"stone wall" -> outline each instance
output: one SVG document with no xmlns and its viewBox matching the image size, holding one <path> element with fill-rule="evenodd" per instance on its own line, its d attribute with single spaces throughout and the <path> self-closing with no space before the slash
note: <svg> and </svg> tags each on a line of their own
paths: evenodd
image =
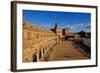
<svg viewBox="0 0 100 73">
<path fill-rule="evenodd" d="M 55 33 L 49 30 L 39 27 L 35 25 L 29 24 L 31 23 L 24 22 L 23 25 L 23 62 L 34 62 L 41 61 L 45 61 L 45 60 L 49 53 L 50 49 L 52 49 L 52 48 L 57 42 L 57 37 Z"/>
<path fill-rule="evenodd" d="M 83 38 L 82 41 L 82 43 L 88 47 L 92 48 L 91 47 L 91 39 L 89 39 Z"/>
</svg>

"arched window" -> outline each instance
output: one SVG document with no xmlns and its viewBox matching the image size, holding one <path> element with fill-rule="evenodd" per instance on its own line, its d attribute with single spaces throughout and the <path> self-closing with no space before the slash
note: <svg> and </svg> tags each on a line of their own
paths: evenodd
<svg viewBox="0 0 100 73">
<path fill-rule="evenodd" d="M 33 62 L 37 62 L 37 58 L 36 54 L 33 54 Z"/>
<path fill-rule="evenodd" d="M 43 48 L 43 55 L 45 53 L 44 49 L 46 48 Z"/>
<path fill-rule="evenodd" d="M 29 31 L 27 34 L 28 40 L 32 39 L 31 38 L 31 33 Z"/>
<path fill-rule="evenodd" d="M 41 57 L 41 49 L 39 52 L 39 60 Z"/>
</svg>

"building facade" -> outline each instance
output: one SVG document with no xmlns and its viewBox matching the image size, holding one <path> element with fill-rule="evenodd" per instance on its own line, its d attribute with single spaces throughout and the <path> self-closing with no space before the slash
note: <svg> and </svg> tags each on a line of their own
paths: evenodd
<svg viewBox="0 0 100 73">
<path fill-rule="evenodd" d="M 43 61 L 47 61 L 48 59 L 48 55 L 49 57 L 50 52 L 57 43 L 61 43 L 62 42 L 62 38 L 64 37 L 63 33 L 66 34 L 66 29 L 64 32 L 62 29 L 58 28 L 58 26 L 59 25 L 55 24 L 55 28 L 50 30 L 48 29 L 42 28 L 38 26 L 30 24 L 31 23 L 25 22 L 23 24 L 23 62 L 34 62 Z"/>
<path fill-rule="evenodd" d="M 50 49 L 54 47 L 54 44 L 55 46 L 57 42 L 57 38 L 56 34 L 49 30 L 44 29 L 40 27 L 34 25 L 30 25 L 29 23 L 24 22 L 23 25 L 23 62 L 33 62 L 42 61 L 46 61 L 47 58 L 49 53 Z"/>
</svg>

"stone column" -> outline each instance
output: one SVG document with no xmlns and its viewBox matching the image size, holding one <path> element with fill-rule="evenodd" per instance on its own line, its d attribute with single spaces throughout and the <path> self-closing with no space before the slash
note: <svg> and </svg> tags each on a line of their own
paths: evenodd
<svg viewBox="0 0 100 73">
<path fill-rule="evenodd" d="M 43 47 L 41 50 L 41 56 L 43 56 Z"/>
<path fill-rule="evenodd" d="M 37 58 L 37 61 L 40 61 L 39 56 L 39 51 L 38 49 L 36 54 Z"/>
<path fill-rule="evenodd" d="M 41 51 L 41 56 L 42 60 L 44 60 L 44 56 L 42 55 L 44 55 L 43 50 L 45 48 L 42 48 Z"/>
</svg>

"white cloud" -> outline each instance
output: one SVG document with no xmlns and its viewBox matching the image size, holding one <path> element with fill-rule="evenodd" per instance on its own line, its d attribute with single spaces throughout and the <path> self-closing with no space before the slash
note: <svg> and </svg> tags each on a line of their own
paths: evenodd
<svg viewBox="0 0 100 73">
<path fill-rule="evenodd" d="M 87 24 L 73 24 L 71 25 L 66 25 L 68 26 L 70 31 L 77 32 L 82 30 L 85 31 L 90 32 L 91 26 L 90 24 L 85 25 Z"/>
</svg>

